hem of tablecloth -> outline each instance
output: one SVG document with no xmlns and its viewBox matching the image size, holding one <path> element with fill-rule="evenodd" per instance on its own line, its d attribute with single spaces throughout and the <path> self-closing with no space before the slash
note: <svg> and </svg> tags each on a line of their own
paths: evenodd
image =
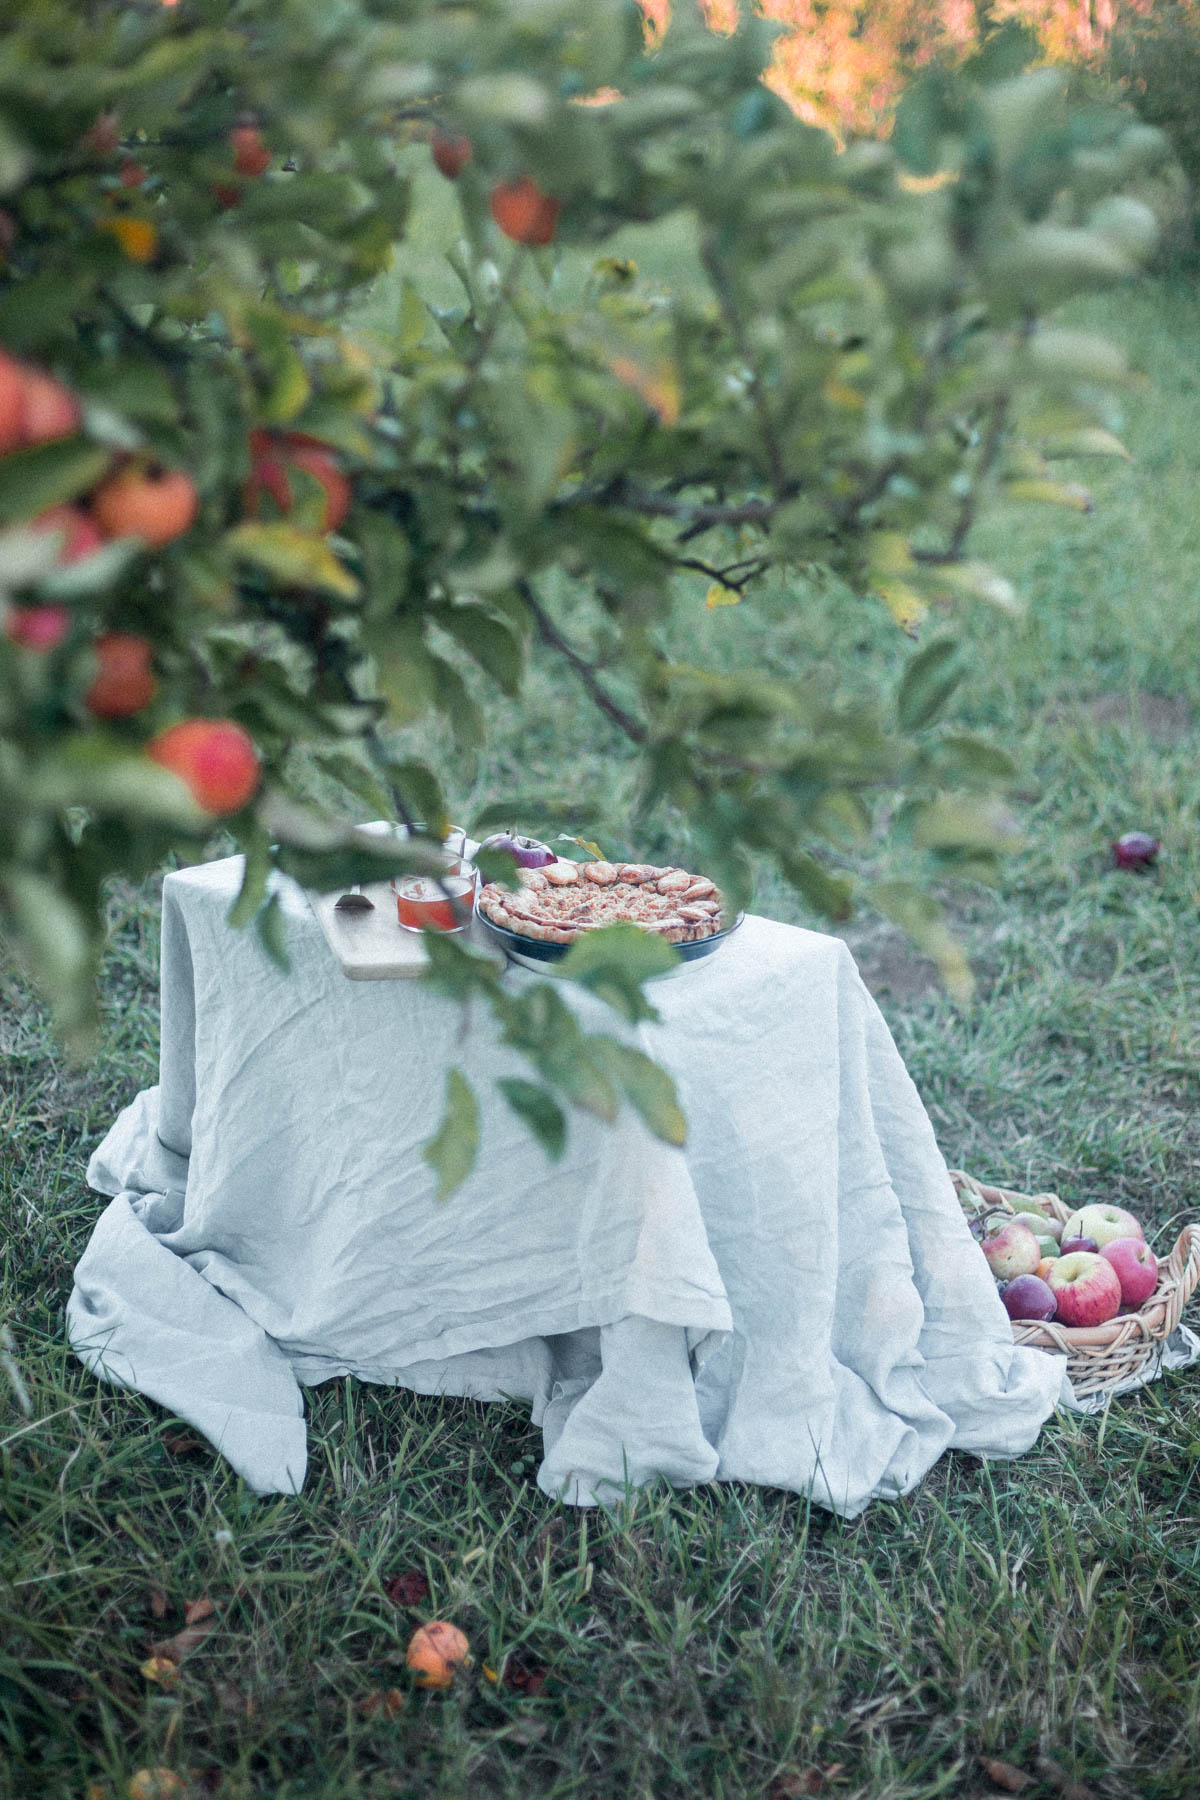
<svg viewBox="0 0 1200 1800">
<path fill-rule="evenodd" d="M 461 1326 L 403 1347 L 403 1361 L 367 1362 L 296 1349 L 284 1338 L 273 1339 L 302 1385 L 309 1386 L 346 1375 L 383 1384 L 404 1385 L 404 1370 L 412 1365 L 447 1361 L 459 1356 L 506 1350 L 523 1341 L 561 1336 L 577 1331 L 614 1325 L 625 1317 L 638 1316 L 688 1332 L 688 1350 L 703 1357 L 707 1339 L 734 1331 L 729 1303 L 707 1294 L 702 1300 L 657 1296 L 639 1288 L 617 1287 L 604 1296 L 587 1302 L 525 1314 L 506 1327 Z"/>
</svg>

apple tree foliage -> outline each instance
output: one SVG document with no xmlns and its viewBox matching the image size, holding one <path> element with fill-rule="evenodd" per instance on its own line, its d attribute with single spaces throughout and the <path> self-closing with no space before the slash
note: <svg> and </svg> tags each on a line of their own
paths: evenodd
<svg viewBox="0 0 1200 1800">
<path fill-rule="evenodd" d="M 720 37 L 685 0 L 653 47 L 629 0 L 46 0 L 4 10 L 0 36 L 0 349 L 79 398 L 70 431 L 4 443 L 0 469 L 0 896 L 4 925 L 73 1042 L 91 1028 L 105 880 L 203 856 L 215 821 L 145 746 L 181 718 L 235 720 L 253 739 L 263 778 L 244 807 L 221 820 L 247 856 L 235 917 L 282 955 L 273 869 L 324 889 L 430 858 L 427 845 L 386 853 L 312 807 L 296 753 L 349 790 L 342 816 L 387 813 L 440 831 L 447 762 L 487 730 L 463 661 L 505 696 L 517 696 L 533 639 L 627 738 L 641 768 L 641 807 L 674 806 L 689 822 L 691 857 L 743 904 L 751 858 L 767 858 L 825 916 L 846 916 L 853 886 L 821 849 L 868 832 L 874 795 L 904 796 L 903 826 L 934 868 L 977 868 L 1004 849 L 1012 826 L 998 797 L 1012 770 L 999 751 L 942 722 L 961 667 L 944 630 L 923 641 L 931 603 L 1012 607 L 1009 582 L 970 557 L 971 527 L 999 499 L 1082 507 L 1087 497 L 1053 470 L 1057 456 L 1120 454 L 1107 407 L 1125 369 L 1118 349 L 1046 318 L 1062 300 L 1128 276 L 1151 245 L 1150 216 L 1121 189 L 1166 155 L 1161 138 L 1126 115 L 1075 106 L 1066 74 L 1007 67 L 1002 38 L 960 73 L 930 72 L 902 103 L 892 142 L 837 147 L 762 85 L 771 30 L 757 18 Z M 804 668 L 787 680 L 673 661 L 661 632 L 674 607 L 753 597 L 756 582 L 825 570 L 896 620 L 898 681 L 869 708 L 838 706 Z M 436 942 L 432 977 L 451 993 L 479 993 L 531 1067 L 507 1097 L 551 1149 L 561 1142 L 567 1102 L 611 1118 L 624 1095 L 668 1139 L 684 1130 L 668 1081 L 614 1038 L 584 1033 L 549 982 L 513 996 L 456 941 Z M 87 508 L 99 484 L 125 469 L 185 471 L 198 493 L 195 522 L 156 548 L 127 532 L 70 561 L 60 533 L 30 529 L 50 507 Z M 455 179 L 462 234 L 445 248 L 462 296 L 450 309 L 388 272 L 409 222 L 412 147 L 436 132 L 470 150 Z M 633 1020 L 648 1013 L 638 980 L 674 953 L 623 931 L 573 951 L 578 977 Z M 669 292 L 610 250 L 618 230 L 683 214 L 692 222 L 703 277 Z M 102 639 L 114 633 L 152 645 L 153 697 L 114 717 L 89 707 Z M 867 897 L 913 933 L 962 991 L 970 976 L 928 893 L 892 882 Z M 284 489 L 251 477 L 263 446 L 316 445 L 350 482 L 349 513 L 330 531 L 325 485 L 299 458 Z M 449 1187 L 471 1160 L 475 1100 L 456 1079 L 432 1155 Z M 566 577 L 604 619 L 604 664 L 553 605 Z M 397 289 L 391 331 L 355 330 L 354 306 L 385 278 Z M 555 202 L 539 248 L 510 203 L 520 183 Z M 497 796 L 496 819 L 546 824 L 552 795 Z M 425 760 L 388 751 L 387 726 L 427 724 Z M 33 642 L 12 623 L 49 607 L 65 622 L 57 642 Z M 552 279 L 561 255 L 590 261 L 585 290 Z M 613 828 L 636 846 L 637 818 Z"/>
</svg>

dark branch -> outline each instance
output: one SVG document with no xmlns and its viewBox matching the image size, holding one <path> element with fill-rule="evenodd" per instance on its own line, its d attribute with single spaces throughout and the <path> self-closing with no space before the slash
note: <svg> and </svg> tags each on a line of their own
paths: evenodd
<svg viewBox="0 0 1200 1800">
<path fill-rule="evenodd" d="M 541 640 L 565 659 L 580 679 L 598 708 L 611 720 L 637 745 L 643 746 L 648 742 L 649 734 L 645 726 L 624 709 L 605 688 L 594 665 L 569 643 L 541 604 L 529 582 L 522 579 L 517 584 L 517 589 L 533 618 Z"/>
</svg>

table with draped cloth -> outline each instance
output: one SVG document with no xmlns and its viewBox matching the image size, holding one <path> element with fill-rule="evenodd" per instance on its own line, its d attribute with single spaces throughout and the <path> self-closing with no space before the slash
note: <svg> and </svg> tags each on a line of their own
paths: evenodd
<svg viewBox="0 0 1200 1800">
<path fill-rule="evenodd" d="M 479 1002 L 468 1013 L 420 981 L 347 981 L 301 889 L 277 878 L 291 972 L 275 967 L 254 935 L 226 923 L 243 864 L 232 858 L 167 875 L 163 886 L 160 1080 L 126 1107 L 90 1159 L 87 1182 L 108 1200 L 77 1269 L 67 1322 L 74 1350 L 99 1377 L 142 1392 L 207 1436 L 255 1492 L 297 1492 L 307 1468 L 302 1387 L 347 1374 L 419 1393 L 527 1402 L 545 1440 L 538 1486 L 570 1504 L 605 1503 L 661 1475 L 674 1485 L 737 1479 L 796 1491 L 845 1516 L 911 1489 L 947 1448 L 1010 1457 L 1027 1449 L 1064 1391 L 1064 1362 L 1013 1344 L 1008 1317 L 962 1214 L 918 1092 L 843 942 L 753 915 L 715 952 L 647 985 L 659 1019 L 632 1027 L 574 983 L 558 985 L 586 1028 L 620 1034 L 670 1070 L 690 1124 L 683 1150 L 655 1140 L 629 1106 L 612 1127 L 575 1109 L 562 1159 L 552 1162 L 494 1086 L 497 1076 L 531 1074 Z M 421 1148 L 440 1122 L 449 1066 L 460 1066 L 480 1099 L 480 1151 L 473 1175 L 443 1204 Z M 517 988 L 539 978 L 513 966 L 502 977 Z"/>
</svg>

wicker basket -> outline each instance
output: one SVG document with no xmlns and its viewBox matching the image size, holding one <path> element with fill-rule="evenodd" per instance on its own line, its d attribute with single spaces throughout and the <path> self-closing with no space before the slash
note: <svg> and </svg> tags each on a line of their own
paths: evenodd
<svg viewBox="0 0 1200 1800">
<path fill-rule="evenodd" d="M 1200 1225 L 1185 1226 L 1168 1256 L 1159 1261 L 1157 1289 L 1139 1310 L 1091 1327 L 1068 1328 L 1053 1322 L 1012 1322 L 1013 1342 L 1068 1356 L 1070 1380 L 1080 1401 L 1155 1370 L 1164 1343 L 1179 1323 L 1184 1307 L 1200 1280 Z M 963 1171 L 949 1171 L 966 1214 L 974 1221 L 994 1220 L 1021 1210 L 1023 1202 L 1034 1200 L 1033 1211 L 1043 1210 L 1063 1224 L 1074 1210 L 1052 1193 L 1027 1195 L 982 1183 Z"/>
</svg>

